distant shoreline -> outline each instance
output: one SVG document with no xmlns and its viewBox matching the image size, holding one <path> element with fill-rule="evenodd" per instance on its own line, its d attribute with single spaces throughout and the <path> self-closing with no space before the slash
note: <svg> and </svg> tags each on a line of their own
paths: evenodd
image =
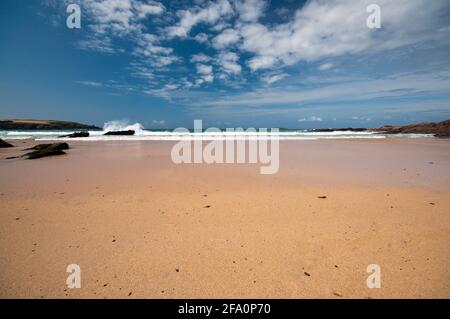
<svg viewBox="0 0 450 319">
<path fill-rule="evenodd" d="M 421 123 L 402 126 L 394 126 L 388 125 L 376 128 L 352 128 L 354 127 L 340 128 L 310 129 L 309 130 L 301 129 L 280 129 L 280 132 L 302 131 L 314 133 L 350 132 L 358 133 L 371 132 L 386 134 L 432 134 L 436 137 L 443 138 L 450 138 L 450 120 L 439 122 Z M 6 131 L 17 130 L 42 131 L 60 130 L 63 131 L 83 131 L 87 130 L 100 131 L 103 130 L 97 126 L 68 121 L 46 120 L 0 120 L 0 130 Z M 173 129 L 144 129 L 147 131 L 152 131 L 156 132 L 163 131 L 170 131 Z"/>
</svg>

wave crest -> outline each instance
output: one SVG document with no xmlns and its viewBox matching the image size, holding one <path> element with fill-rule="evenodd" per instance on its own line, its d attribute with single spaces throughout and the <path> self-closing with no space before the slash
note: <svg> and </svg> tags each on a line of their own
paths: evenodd
<svg viewBox="0 0 450 319">
<path fill-rule="evenodd" d="M 131 130 L 135 131 L 135 135 L 143 135 L 145 129 L 144 128 L 142 124 L 138 123 L 130 124 L 129 122 L 125 121 L 119 121 L 115 120 L 113 121 L 109 121 L 103 124 L 103 131 L 107 132 L 110 131 L 122 131 Z"/>
</svg>

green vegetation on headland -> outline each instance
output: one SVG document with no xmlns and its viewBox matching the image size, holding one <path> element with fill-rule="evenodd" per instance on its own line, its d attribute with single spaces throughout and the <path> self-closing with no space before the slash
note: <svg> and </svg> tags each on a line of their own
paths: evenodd
<svg viewBox="0 0 450 319">
<path fill-rule="evenodd" d="M 101 128 L 92 125 L 88 125 L 75 122 L 66 121 L 50 120 L 0 120 L 0 130 L 101 130 Z"/>
</svg>

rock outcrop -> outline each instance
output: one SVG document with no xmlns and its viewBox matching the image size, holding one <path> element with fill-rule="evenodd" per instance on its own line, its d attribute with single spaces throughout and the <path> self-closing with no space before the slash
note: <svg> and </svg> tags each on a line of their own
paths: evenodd
<svg viewBox="0 0 450 319">
<path fill-rule="evenodd" d="M 371 129 L 373 131 L 382 133 L 387 134 L 433 134 L 437 137 L 446 138 L 450 138 L 450 119 L 442 122 L 436 123 L 422 123 L 410 125 L 402 126 L 384 126 L 379 128 Z"/>
<path fill-rule="evenodd" d="M 58 136 L 61 138 L 80 138 L 89 137 L 90 135 L 90 133 L 88 132 L 74 132 L 74 133 L 66 135 Z"/>
<path fill-rule="evenodd" d="M 442 122 L 436 123 L 422 123 L 403 126 L 385 126 L 378 128 L 342 128 L 320 129 L 312 130 L 312 132 L 334 132 L 338 131 L 351 132 L 366 132 L 364 131 L 376 132 L 384 134 L 432 134 L 437 137 L 444 138 L 450 138 L 450 119 Z"/>
<path fill-rule="evenodd" d="M 136 134 L 134 130 L 128 130 L 126 131 L 111 131 L 104 134 L 106 136 L 117 135 L 121 135 L 128 136 Z"/>
<path fill-rule="evenodd" d="M 0 148 L 6 148 L 13 147 L 13 145 L 4 141 L 1 139 L 0 140 Z"/>
<path fill-rule="evenodd" d="M 55 143 L 51 144 L 40 144 L 26 150 L 32 150 L 32 152 L 27 153 L 23 155 L 23 157 L 27 157 L 29 159 L 34 159 L 51 156 L 53 156 L 67 154 L 63 151 L 69 149 L 69 145 L 66 143 Z"/>
</svg>

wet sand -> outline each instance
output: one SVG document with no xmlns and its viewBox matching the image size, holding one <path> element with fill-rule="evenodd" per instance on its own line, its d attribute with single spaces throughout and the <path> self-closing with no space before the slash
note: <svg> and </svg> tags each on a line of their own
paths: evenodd
<svg viewBox="0 0 450 319">
<path fill-rule="evenodd" d="M 433 139 L 389 139 L 385 140 L 297 141 L 282 141 L 280 145 L 280 171 L 274 175 L 259 175 L 260 164 L 190 164 L 174 165 L 169 154 L 174 142 L 72 142 L 67 155 L 36 160 L 4 159 L 22 153 L 22 149 L 36 142 L 12 141 L 19 147 L 0 150 L 0 297 L 5 298 L 204 298 L 208 297 L 227 298 L 450 298 L 450 141 Z M 81 266 L 82 289 L 66 289 L 66 266 L 73 263 Z M 381 289 L 367 289 L 368 264 L 380 264 L 382 277 Z"/>
</svg>

